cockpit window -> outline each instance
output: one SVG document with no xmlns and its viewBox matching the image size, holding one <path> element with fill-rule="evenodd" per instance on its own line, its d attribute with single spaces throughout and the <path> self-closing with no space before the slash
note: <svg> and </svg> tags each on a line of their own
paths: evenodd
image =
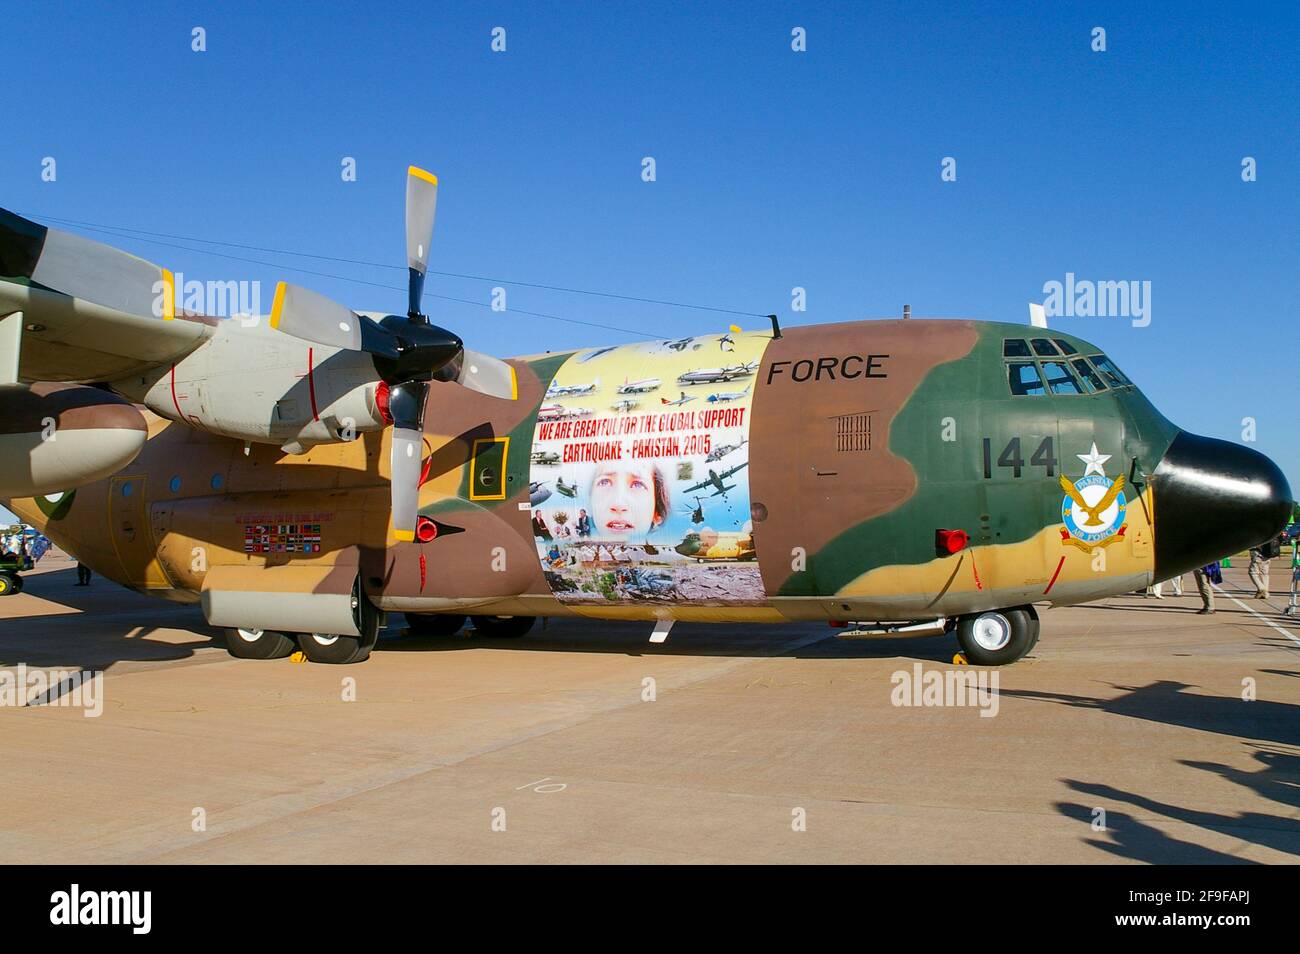
<svg viewBox="0 0 1300 954">
<path fill-rule="evenodd" d="M 1132 384 L 1105 354 L 1090 357 L 1091 361 L 1107 382 L 1113 387 L 1120 387 Z"/>
<path fill-rule="evenodd" d="M 1042 370 L 1048 386 L 1053 394 L 1078 394 L 1083 393 L 1080 386 L 1071 373 L 1068 366 L 1064 362 L 1046 361 L 1042 363 Z"/>
<path fill-rule="evenodd" d="M 1114 389 L 1132 387 L 1131 383 L 1105 354 L 1080 355 L 1078 348 L 1061 338 L 1034 338 L 1030 339 L 1004 339 L 1003 346 L 1009 389 L 1014 396 L 1063 395 L 1091 395 Z"/>
<path fill-rule="evenodd" d="M 1085 387 L 1088 394 L 1106 390 L 1107 386 L 1095 369 L 1084 358 L 1076 358 L 1071 363 Z"/>
<path fill-rule="evenodd" d="M 1031 362 L 1014 362 L 1008 364 L 1008 378 L 1012 394 L 1019 396 L 1044 394 L 1045 390 L 1036 365 Z"/>
</svg>

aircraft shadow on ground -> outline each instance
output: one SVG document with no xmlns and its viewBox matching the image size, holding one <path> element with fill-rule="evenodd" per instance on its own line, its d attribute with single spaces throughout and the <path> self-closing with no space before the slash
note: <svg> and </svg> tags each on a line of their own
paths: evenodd
<svg viewBox="0 0 1300 954">
<path fill-rule="evenodd" d="M 13 627 L 0 627 L 0 666 L 24 663 L 32 667 L 106 671 L 120 662 L 168 662 L 191 658 L 197 649 L 225 645 L 220 630 L 207 626 L 197 605 L 188 606 L 138 594 L 96 575 L 89 587 L 74 587 L 75 570 L 70 568 L 25 576 L 23 594 L 7 598 L 6 609 L 20 604 L 26 594 L 67 608 L 66 612 L 37 612 L 24 616 L 8 616 L 7 622 L 24 621 L 25 634 L 9 637 Z M 182 644 L 149 639 L 153 634 L 167 629 L 193 632 L 193 637 Z M 96 636 L 77 631 L 82 620 L 96 628 Z"/>
<path fill-rule="evenodd" d="M 1065 783 L 1075 791 L 1096 798 L 1092 804 L 1058 803 L 1056 809 L 1068 817 L 1092 823 L 1094 807 L 1105 808 L 1108 841 L 1099 833 L 1087 843 L 1119 856 L 1154 863 L 1242 863 L 1235 856 L 1174 839 L 1133 815 L 1111 810 L 1117 801 L 1142 814 L 1159 816 L 1293 855 L 1300 855 L 1300 819 L 1294 817 L 1300 806 L 1300 755 L 1287 749 L 1300 745 L 1300 706 L 1267 700 L 1245 701 L 1238 697 L 1200 695 L 1184 691 L 1194 687 L 1179 682 L 1159 681 L 1140 687 L 1115 686 L 1125 694 L 1109 699 L 1003 688 L 1001 694 L 1081 708 L 1256 741 L 1242 743 L 1254 748 L 1253 758 L 1262 766 L 1257 771 L 1244 771 L 1223 764 L 1180 759 L 1182 765 L 1215 774 L 1281 806 L 1284 813 L 1247 812 L 1223 814 L 1186 808 L 1103 784 L 1066 778 Z"/>
<path fill-rule="evenodd" d="M 490 648 L 548 652 L 572 652 L 641 655 L 666 653 L 681 656 L 762 658 L 789 654 L 800 658 L 893 659 L 949 663 L 957 646 L 950 635 L 871 640 L 840 640 L 825 624 L 723 624 L 727 633 L 710 624 L 678 623 L 665 647 L 648 644 L 653 623 L 600 621 L 554 617 L 544 627 L 541 621 L 522 639 L 490 638 L 474 632 L 469 624 L 454 636 L 429 637 L 410 635 L 402 613 L 392 613 L 375 652 L 446 652 Z M 198 606 L 172 603 L 140 594 L 96 575 L 89 587 L 75 587 L 73 567 L 28 576 L 24 592 L 67 608 L 67 612 L 15 617 L 26 621 L 28 629 L 41 620 L 50 620 L 51 632 L 68 627 L 81 618 L 92 621 L 99 635 L 82 636 L 73 643 L 54 641 L 47 644 L 44 637 L 5 640 L 0 630 L 0 664 L 17 663 L 106 670 L 117 662 L 167 662 L 190 658 L 196 650 L 212 647 L 225 649 L 222 629 L 208 626 Z M 165 628 L 193 631 L 195 639 L 179 644 L 148 640 L 149 635 Z M 820 635 L 815 641 L 789 650 L 790 642 Z"/>
<path fill-rule="evenodd" d="M 540 621 L 525 637 L 516 639 L 494 638 L 475 633 L 469 625 L 453 636 L 419 636 L 410 634 L 399 614 L 393 614 L 375 652 L 447 652 L 486 648 L 511 649 L 534 652 L 619 654 L 632 656 L 657 655 L 764 658 L 787 655 L 797 658 L 892 659 L 950 663 L 957 646 L 951 635 L 886 639 L 836 640 L 834 631 L 821 624 L 758 624 L 747 628 L 744 637 L 733 633 L 742 624 L 731 624 L 732 635 L 717 633 L 715 624 L 678 623 L 664 645 L 649 644 L 652 622 L 577 621 L 566 618 L 552 618 L 544 630 Z M 790 643 L 805 637 L 817 637 L 820 629 L 822 635 L 811 642 L 791 648 Z"/>
</svg>

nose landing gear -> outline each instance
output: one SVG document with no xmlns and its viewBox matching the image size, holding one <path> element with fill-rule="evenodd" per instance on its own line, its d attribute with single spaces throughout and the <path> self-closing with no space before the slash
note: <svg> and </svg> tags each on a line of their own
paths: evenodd
<svg viewBox="0 0 1300 954">
<path fill-rule="evenodd" d="M 1040 623 L 1034 607 L 1028 605 L 1009 609 L 994 610 L 962 616 L 957 619 L 954 629 L 963 655 L 973 665 L 1002 666 L 1017 661 L 1033 649 L 1040 637 Z"/>
</svg>

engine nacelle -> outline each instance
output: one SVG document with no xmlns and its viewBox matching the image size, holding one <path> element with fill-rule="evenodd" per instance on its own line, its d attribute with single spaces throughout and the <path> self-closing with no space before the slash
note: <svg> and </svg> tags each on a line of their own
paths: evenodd
<svg viewBox="0 0 1300 954">
<path fill-rule="evenodd" d="M 77 488 L 113 474 L 133 461 L 146 442 L 147 426 L 143 416 L 132 404 L 102 389 L 77 385 L 39 383 L 0 385 L 0 498 L 37 496 Z"/>
<path fill-rule="evenodd" d="M 371 359 L 367 354 L 310 344 L 266 327 L 264 323 L 246 324 L 244 318 L 224 320 L 210 339 L 170 369 L 112 383 L 116 390 L 134 396 L 161 416 L 229 437 L 281 446 L 295 454 L 315 444 L 350 440 L 360 433 L 382 429 L 386 424 L 374 398 L 379 379 Z"/>
</svg>

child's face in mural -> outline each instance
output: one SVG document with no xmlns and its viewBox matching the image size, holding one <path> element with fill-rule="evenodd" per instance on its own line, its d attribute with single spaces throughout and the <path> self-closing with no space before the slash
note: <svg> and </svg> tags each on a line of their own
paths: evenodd
<svg viewBox="0 0 1300 954">
<path fill-rule="evenodd" d="M 595 473 L 590 492 L 596 535 L 623 537 L 647 534 L 654 526 L 656 501 L 654 467 L 648 462 L 601 465 Z"/>
</svg>

